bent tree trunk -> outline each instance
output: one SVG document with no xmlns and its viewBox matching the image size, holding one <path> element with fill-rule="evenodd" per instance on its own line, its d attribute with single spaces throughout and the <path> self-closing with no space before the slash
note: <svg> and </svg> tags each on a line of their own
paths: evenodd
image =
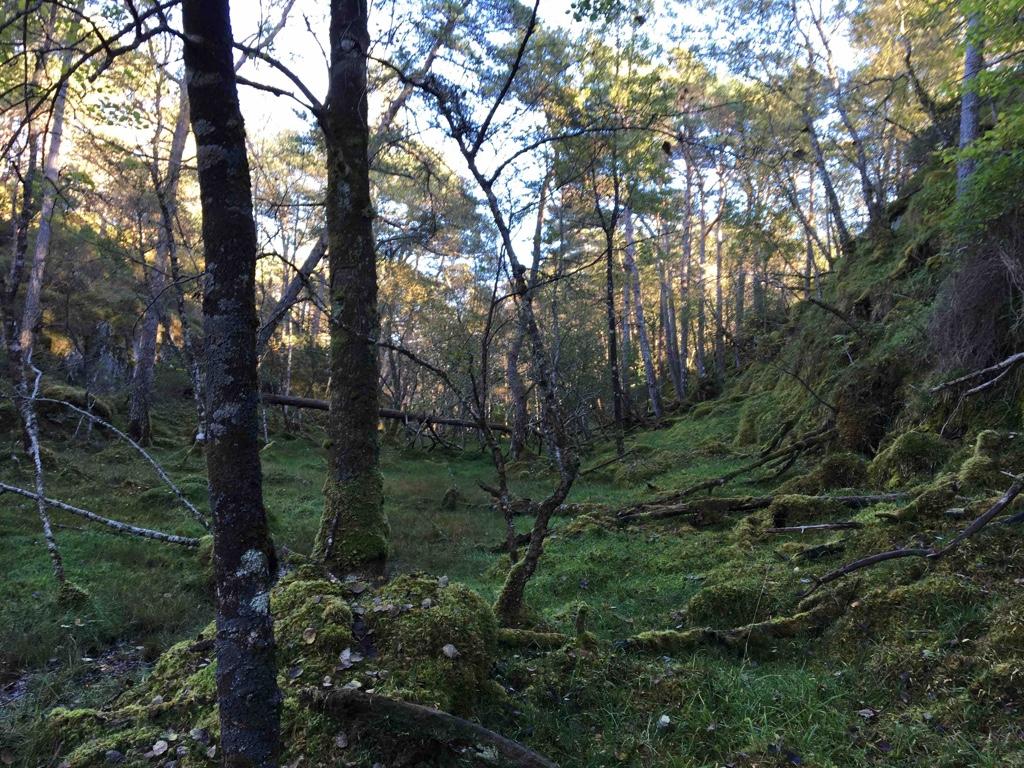
<svg viewBox="0 0 1024 768">
<path fill-rule="evenodd" d="M 273 628 L 268 601 L 275 563 L 262 498 L 257 419 L 258 396 L 255 339 L 256 324 L 255 299 L 256 236 L 244 128 L 237 95 L 232 56 L 232 38 L 227 0 L 184 0 L 182 16 L 185 35 L 184 56 L 193 131 L 196 137 L 206 275 L 203 303 L 208 427 L 207 459 L 214 538 L 214 568 L 216 587 L 216 678 L 224 765 L 275 767 L 279 753 L 280 694 L 276 681 Z"/>
<path fill-rule="evenodd" d="M 390 531 L 383 507 L 383 481 L 379 466 L 378 419 L 378 337 L 377 282 L 369 184 L 366 57 L 369 44 L 366 3 L 359 0 L 331 0 L 331 60 L 329 92 L 320 118 L 327 152 L 328 180 L 326 203 L 331 314 L 330 368 L 331 372 L 331 403 L 328 432 L 330 442 L 328 476 L 325 486 L 325 506 L 314 554 L 333 572 L 381 573 L 385 567 Z"/>
</svg>

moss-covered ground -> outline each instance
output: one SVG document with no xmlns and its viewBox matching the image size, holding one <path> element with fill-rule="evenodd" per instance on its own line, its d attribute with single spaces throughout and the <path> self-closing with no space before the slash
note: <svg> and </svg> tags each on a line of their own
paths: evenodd
<svg viewBox="0 0 1024 768">
<path fill-rule="evenodd" d="M 587 605 L 587 638 L 556 650 L 498 647 L 488 677 L 505 691 L 473 703 L 468 711 L 489 727 L 542 751 L 564 766 L 775 766 L 1024 766 L 1024 736 L 1020 724 L 1024 646 L 1019 597 L 1024 568 L 1024 533 L 1016 526 L 976 538 L 950 559 L 931 565 L 912 560 L 888 564 L 846 581 L 840 606 L 822 623 L 768 641 L 640 648 L 626 640 L 645 632 L 702 628 L 727 629 L 794 616 L 812 574 L 823 574 L 846 560 L 916 539 L 941 540 L 963 523 L 934 510 L 903 519 L 894 504 L 848 511 L 847 518 L 865 523 L 861 530 L 767 537 L 768 510 L 698 529 L 679 519 L 618 528 L 598 512 L 589 520 L 561 517 L 526 597 L 535 628 L 575 635 L 580 605 Z M 5 764 L 57 765 L 82 742 L 71 730 L 55 740 L 51 708 L 105 707 L 145 678 L 162 651 L 181 639 L 194 641 L 213 616 L 208 587 L 194 552 L 112 535 L 59 513 L 55 518 L 70 578 L 90 595 L 74 608 L 58 605 L 33 511 L 26 502 L 0 498 L 0 560 L 5 564 L 0 619 L 4 696 L 0 733 Z M 493 480 L 489 463 L 471 442 L 462 453 L 423 452 L 390 443 L 384 453 L 384 477 L 393 535 L 392 572 L 427 572 L 466 586 L 490 602 L 500 589 L 507 559 L 488 550 L 502 539 L 503 524 L 476 483 Z M 719 475 L 750 461 L 767 434 L 748 446 L 736 438 L 755 414 L 772 412 L 764 393 L 740 393 L 698 406 L 662 428 L 632 434 L 627 458 L 582 476 L 570 500 L 619 507 Z M 47 493 L 112 517 L 194 536 L 200 531 L 130 448 L 100 435 L 72 438 L 69 424 L 49 424 L 46 443 L 54 452 Z M 263 451 L 266 504 L 277 544 L 301 555 L 310 552 L 319 522 L 324 466 L 321 429 L 308 419 L 298 437 L 277 431 L 271 418 L 271 442 Z M 187 449 L 187 411 L 157 414 L 158 457 L 197 506 L 206 504 L 203 456 Z M 806 475 L 814 492 L 822 482 L 821 455 L 811 454 L 778 477 L 766 469 L 729 483 L 718 495 L 761 494 Z M 551 481 L 536 461 L 512 468 L 518 493 L 539 499 Z M 414 700 L 438 673 L 400 665 L 392 688 Z M 0 468 L 5 481 L 28 486 L 28 469 L 5 457 Z M 956 474 L 956 463 L 975 455 L 969 442 L 938 470 Z M 984 497 L 954 497 L 945 507 L 983 504 Z M 600 465 L 611 456 L 598 450 L 587 457 L 583 468 Z M 134 735 L 144 741 L 172 735 L 157 727 Z M 407 631 L 440 642 L 436 630 L 410 625 Z M 839 475 L 869 484 L 861 467 Z M 442 702 L 465 713 L 468 705 L 450 697 Z M 317 754 L 309 762 L 330 763 L 331 755 Z M 417 587 L 400 587 L 422 601 Z"/>
</svg>

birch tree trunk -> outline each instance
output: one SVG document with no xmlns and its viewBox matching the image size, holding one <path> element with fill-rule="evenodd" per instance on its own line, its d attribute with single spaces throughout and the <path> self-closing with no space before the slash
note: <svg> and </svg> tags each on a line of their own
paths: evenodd
<svg viewBox="0 0 1024 768">
<path fill-rule="evenodd" d="M 685 394 L 678 342 L 678 330 L 676 326 L 676 310 L 668 276 L 663 261 L 659 266 L 660 290 L 660 303 L 668 371 L 673 385 L 673 390 L 677 401 L 681 402 Z"/>
<path fill-rule="evenodd" d="M 972 12 L 967 20 L 966 43 L 964 59 L 964 68 L 961 88 L 962 92 L 959 137 L 959 147 L 961 151 L 965 150 L 979 137 L 979 127 L 980 95 L 978 89 L 978 77 L 984 67 L 983 52 L 983 41 L 979 39 L 978 32 L 980 17 L 978 12 Z M 957 199 L 962 198 L 968 187 L 969 180 L 975 169 L 975 161 L 971 158 L 961 158 L 957 165 Z"/>
<path fill-rule="evenodd" d="M 644 365 L 646 385 L 653 414 L 657 418 L 661 418 L 663 410 L 643 308 L 639 271 L 636 263 L 633 218 L 632 209 L 627 205 L 624 211 L 625 263 L 629 278 L 628 282 L 632 285 L 634 315 L 636 323 L 637 339 Z"/>
<path fill-rule="evenodd" d="M 52 217 L 57 195 L 58 169 L 64 126 L 64 116 L 67 100 L 68 82 L 64 81 L 60 86 L 55 97 L 50 119 L 50 135 L 42 170 L 43 188 L 34 251 L 25 294 L 20 331 L 20 342 L 23 355 L 27 358 L 31 356 L 35 335 L 41 316 L 41 295 L 47 258 L 52 237 Z M 61 73 L 67 71 L 71 63 L 73 47 L 68 46 L 61 56 Z M 76 24 L 84 2 L 80 0 L 76 8 Z"/>
<path fill-rule="evenodd" d="M 691 308 L 690 281 L 692 258 L 692 172 L 689 161 L 687 161 L 686 172 L 685 199 L 683 217 L 683 246 L 680 263 L 679 287 L 680 303 L 679 329 L 680 337 L 680 371 L 682 398 L 685 398 L 687 392 L 690 338 Z"/>
<path fill-rule="evenodd" d="M 216 678 L 224 765 L 273 768 L 280 753 L 279 732 L 281 696 L 276 683 L 273 625 L 269 609 L 269 591 L 277 569 L 262 498 L 258 432 L 258 388 L 255 349 L 255 271 L 257 246 L 244 128 L 237 95 L 232 56 L 232 38 L 227 0 L 184 0 L 182 7 L 186 76 L 193 131 L 196 135 L 198 172 L 203 217 L 202 232 L 206 265 L 203 305 L 209 431 L 206 451 L 214 536 L 214 569 L 216 588 Z"/>
<path fill-rule="evenodd" d="M 379 368 L 377 343 L 379 332 L 375 246 L 372 224 L 374 215 L 369 184 L 367 101 L 367 4 L 359 0 L 331 0 L 331 61 L 329 91 L 321 117 L 328 162 L 328 184 L 326 201 L 331 317 L 330 369 L 331 375 L 328 476 L 324 489 L 325 506 L 314 554 L 332 573 L 383 573 L 387 559 L 390 531 L 383 507 L 383 481 L 379 464 L 378 412 Z"/>
</svg>

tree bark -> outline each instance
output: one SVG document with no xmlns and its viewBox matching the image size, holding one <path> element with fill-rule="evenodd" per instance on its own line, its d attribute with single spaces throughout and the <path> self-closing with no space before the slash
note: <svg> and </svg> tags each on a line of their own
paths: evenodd
<svg viewBox="0 0 1024 768">
<path fill-rule="evenodd" d="M 614 276 L 614 231 L 617 208 L 611 213 L 611 221 L 605 229 L 606 248 L 605 259 L 605 297 L 607 340 L 607 355 L 612 392 L 614 429 L 616 452 L 621 455 L 624 451 L 624 394 L 618 347 Z"/>
<path fill-rule="evenodd" d="M 333 572 L 383 573 L 391 534 L 383 507 L 383 482 L 379 464 L 379 446 L 377 430 L 379 361 L 376 343 L 379 332 L 375 247 L 372 225 L 374 215 L 369 184 L 366 58 L 370 41 L 367 29 L 367 4 L 359 0 L 331 0 L 331 58 L 329 90 L 320 121 L 324 133 L 328 167 L 328 185 L 326 202 L 331 310 L 330 370 L 331 374 L 331 407 L 328 429 L 330 442 L 324 511 L 314 553 Z"/>
<path fill-rule="evenodd" d="M 984 67 L 983 52 L 983 41 L 977 36 L 981 18 L 978 12 L 974 12 L 968 17 L 963 71 L 959 139 L 959 147 L 961 151 L 966 150 L 979 136 L 979 126 L 980 95 L 978 89 L 978 77 Z M 962 158 L 957 165 L 957 199 L 962 198 L 968 187 L 969 180 L 975 169 L 975 161 L 971 158 Z"/>
<path fill-rule="evenodd" d="M 268 596 L 275 572 L 275 559 L 263 505 L 258 435 L 255 287 L 256 237 L 244 128 L 238 100 L 232 56 L 232 37 L 227 0 L 184 0 L 182 7 L 186 75 L 192 126 L 196 138 L 206 272 L 203 303 L 208 431 L 206 451 L 214 536 L 214 569 L 216 588 L 216 679 L 224 765 L 243 767 L 276 767 L 280 749 L 279 734 L 281 699 L 276 680 L 273 628 Z"/>
</svg>

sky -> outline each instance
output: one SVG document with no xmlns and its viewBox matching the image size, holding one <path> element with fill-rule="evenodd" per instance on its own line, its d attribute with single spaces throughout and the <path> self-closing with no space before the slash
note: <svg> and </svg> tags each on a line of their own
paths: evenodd
<svg viewBox="0 0 1024 768">
<path fill-rule="evenodd" d="M 328 5 L 320 0 L 296 0 L 287 22 L 275 40 L 273 54 L 294 72 L 318 99 L 322 100 L 327 88 Z M 258 141 L 286 131 L 307 131 L 313 124 L 308 114 L 302 114 L 300 105 L 287 97 L 278 96 L 243 85 L 239 91 L 248 132 Z M 370 17 L 371 37 L 375 42 L 373 54 L 386 59 L 402 43 L 403 35 L 415 34 L 415 0 L 374 0 Z M 647 22 L 649 34 L 664 47 L 670 47 L 672 31 L 680 23 L 699 30 L 715 22 L 714 5 L 704 4 L 700 11 L 694 3 L 661 0 L 655 4 L 660 14 Z M 232 20 L 236 39 L 251 38 L 260 27 L 261 20 L 270 27 L 278 21 L 282 0 L 248 0 L 232 3 Z M 465 165 L 453 142 L 430 124 L 430 115 L 414 115 L 410 117 L 426 128 L 419 138 L 438 149 L 450 167 L 468 177 Z M 576 24 L 570 12 L 571 0 L 541 0 L 539 12 L 543 24 L 572 30 Z M 249 79 L 295 92 L 294 86 L 282 75 L 265 63 L 247 63 L 241 73 Z M 843 69 L 853 64 L 854 53 L 841 34 L 832 44 L 838 63 Z M 532 223 L 525 222 L 515 230 L 516 249 L 525 255 L 531 252 Z M 382 95 L 370 92 L 369 96 L 370 124 L 375 125 L 385 105 Z M 536 162 L 526 158 L 523 165 L 526 175 L 541 175 Z M 519 184 L 510 191 L 514 196 L 526 188 Z M 498 146 L 493 151 L 503 155 L 505 148 Z M 457 73 L 444 73 L 457 82 Z M 826 9 L 836 0 L 824 0 Z M 721 30 L 720 35 L 727 35 L 729 30 Z"/>
</svg>

